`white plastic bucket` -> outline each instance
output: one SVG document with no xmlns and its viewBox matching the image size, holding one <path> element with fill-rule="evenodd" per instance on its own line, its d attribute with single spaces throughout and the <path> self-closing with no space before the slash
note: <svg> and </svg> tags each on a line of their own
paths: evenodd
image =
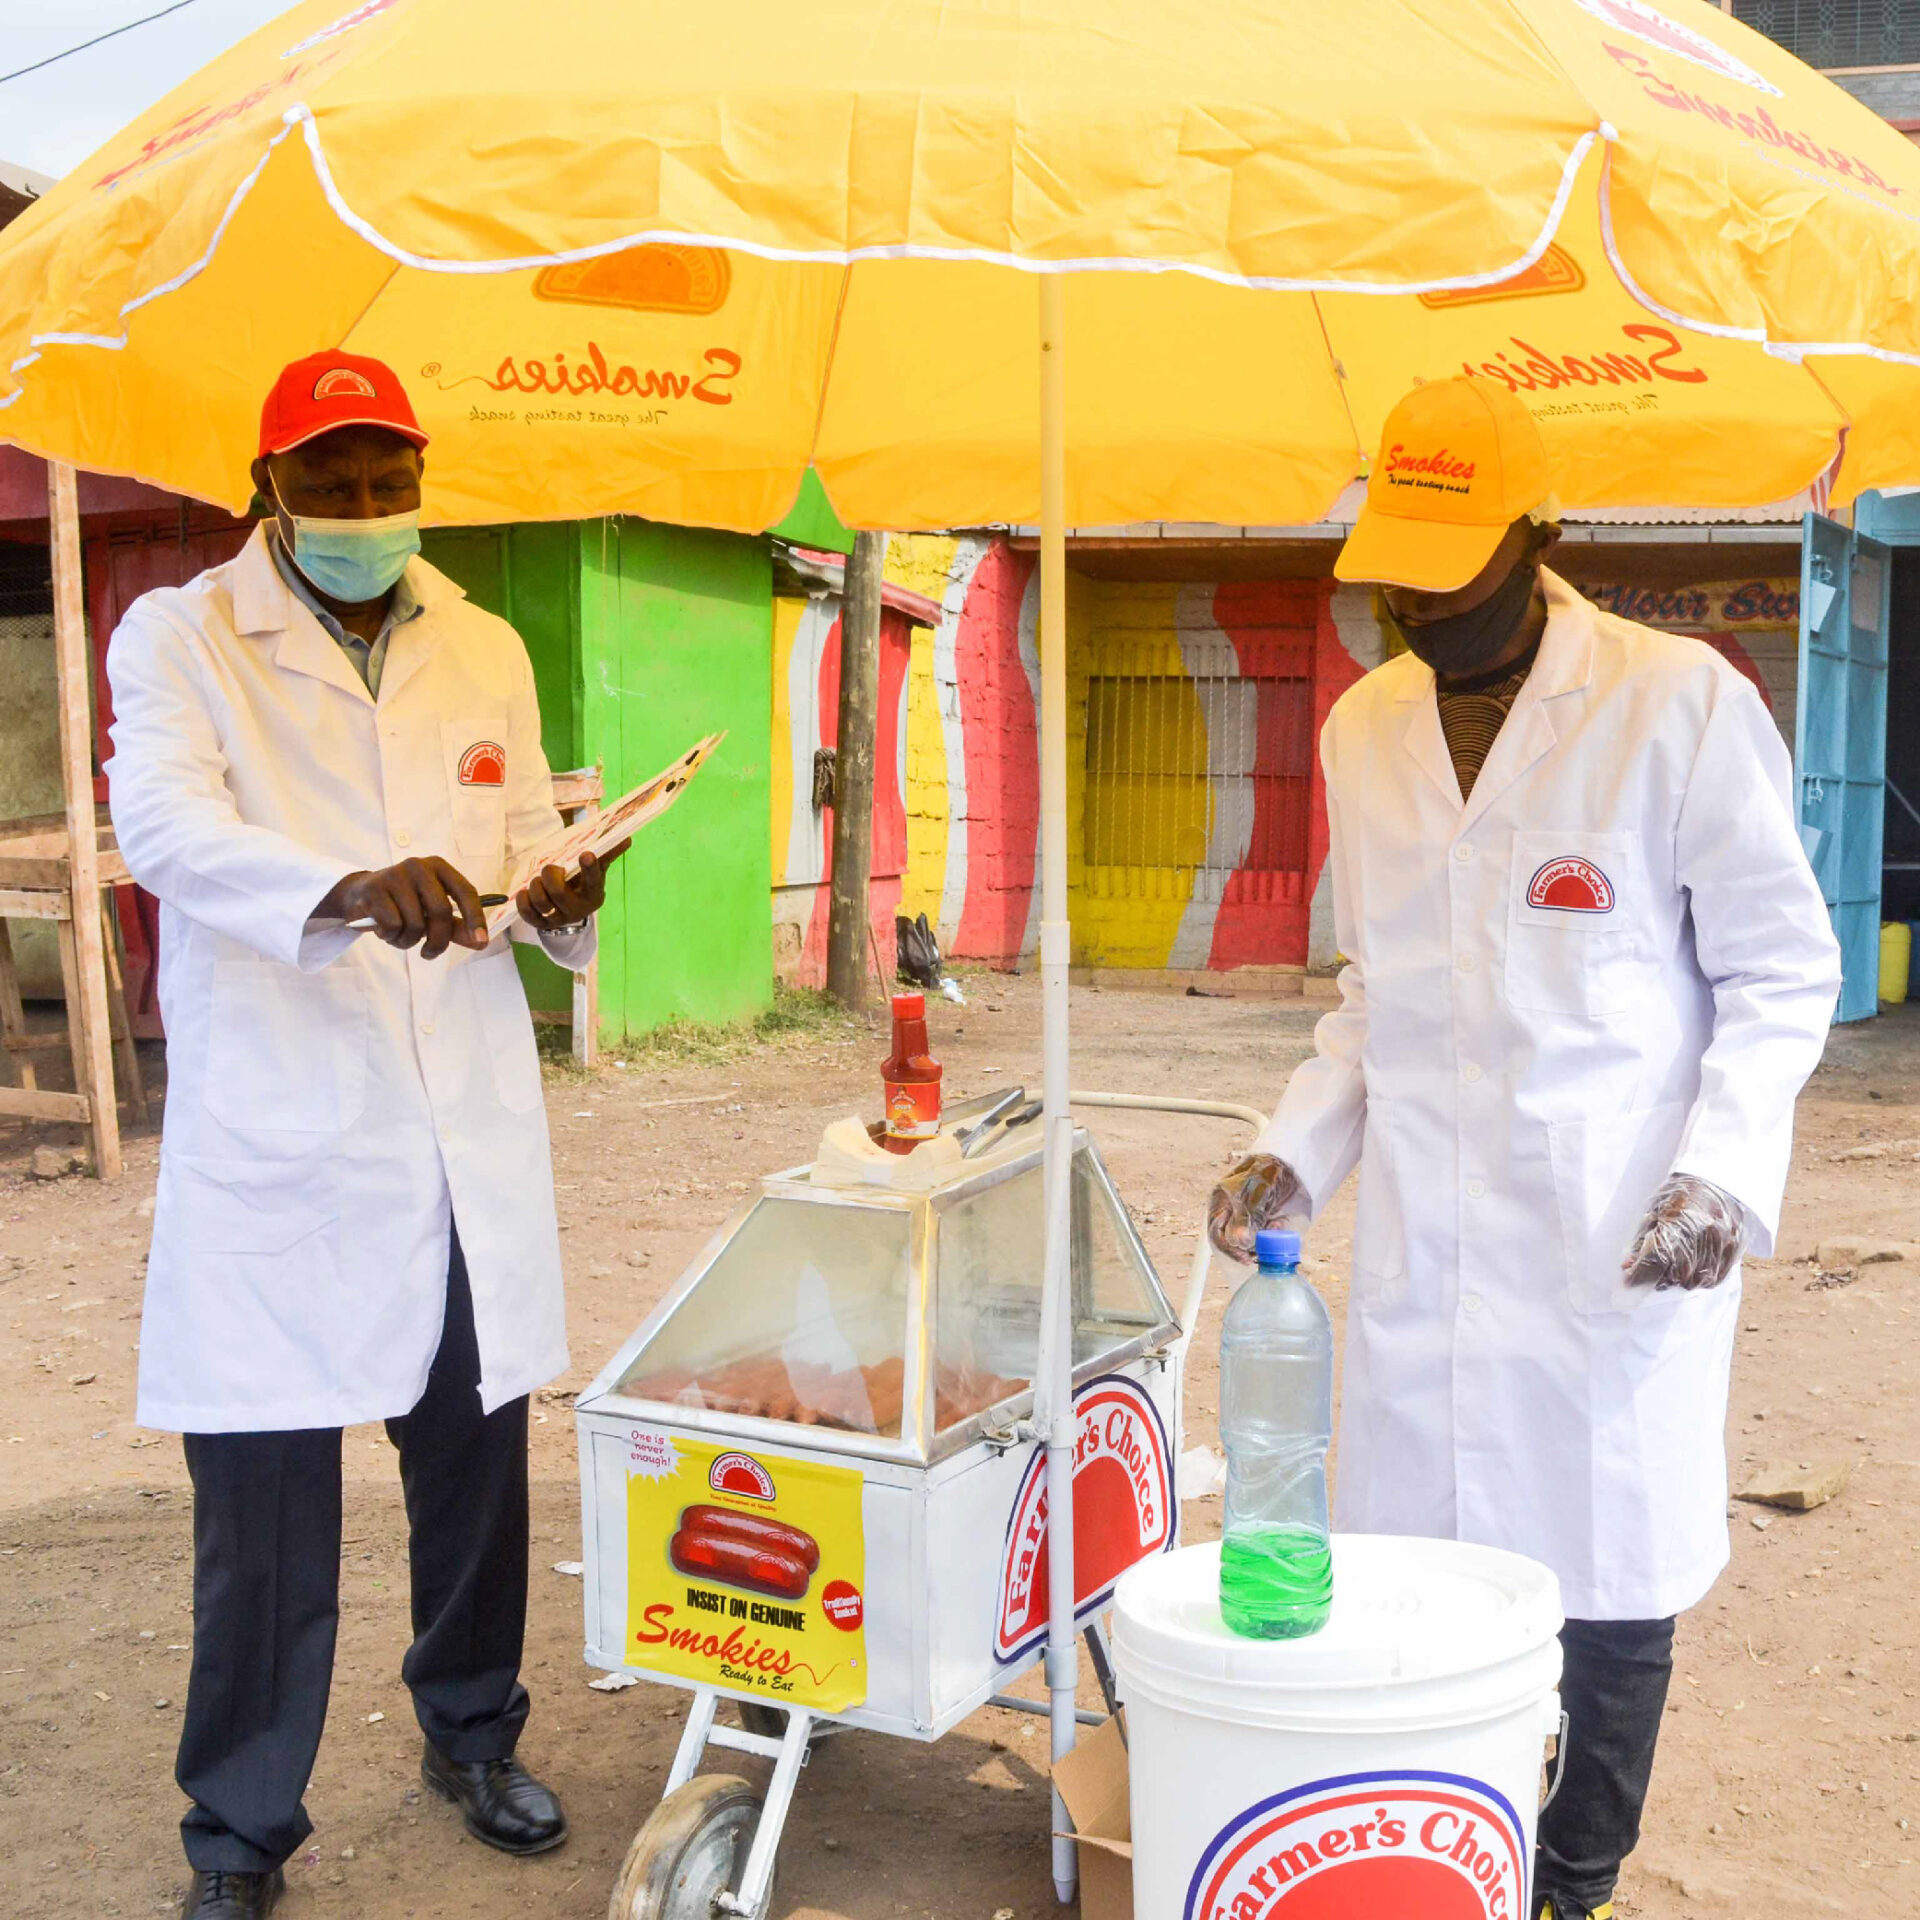
<svg viewBox="0 0 1920 1920">
<path fill-rule="evenodd" d="M 1561 1606 L 1554 1574 L 1520 1555 L 1461 1543 L 1381 1536 L 1335 1538 L 1333 1612 L 1321 1633 L 1291 1642 L 1244 1639 L 1225 1628 L 1218 1607 L 1219 1545 L 1197 1546 L 1142 1562 L 1120 1580 L 1114 1601 L 1113 1650 L 1128 1726 L 1135 1915 L 1149 1920 L 1527 1920 L 1544 1742 L 1558 1731 Z"/>
</svg>

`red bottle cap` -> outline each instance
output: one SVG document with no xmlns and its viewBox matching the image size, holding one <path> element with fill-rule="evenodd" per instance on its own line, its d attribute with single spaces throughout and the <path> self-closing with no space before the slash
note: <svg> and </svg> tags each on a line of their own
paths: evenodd
<svg viewBox="0 0 1920 1920">
<path fill-rule="evenodd" d="M 921 993 L 892 995 L 892 1010 L 895 1018 L 916 1019 L 925 1018 L 925 996 Z"/>
</svg>

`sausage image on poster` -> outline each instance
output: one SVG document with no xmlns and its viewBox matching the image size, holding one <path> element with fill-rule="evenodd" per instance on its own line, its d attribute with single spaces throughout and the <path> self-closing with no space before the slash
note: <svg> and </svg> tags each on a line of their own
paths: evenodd
<svg viewBox="0 0 1920 1920">
<path fill-rule="evenodd" d="M 1178 1531 L 1170 1446 L 1157 1407 L 1138 1382 L 1119 1374 L 1086 1381 L 1075 1393 L 1076 1438 L 1073 1469 L 1076 1618 L 1103 1607 L 1120 1575 L 1139 1560 L 1177 1545 Z M 1048 1628 L 1049 1562 L 1045 1448 L 1036 1447 L 1019 1487 L 1007 1525 L 994 1644 L 995 1659 L 1010 1664 L 1045 1640 Z"/>
<path fill-rule="evenodd" d="M 860 1705 L 866 1697 L 862 1476 L 855 1470 L 788 1458 L 769 1459 L 675 1434 L 635 1427 L 628 1448 L 628 1612 L 625 1656 L 630 1665 L 818 1711 L 833 1712 Z"/>
</svg>

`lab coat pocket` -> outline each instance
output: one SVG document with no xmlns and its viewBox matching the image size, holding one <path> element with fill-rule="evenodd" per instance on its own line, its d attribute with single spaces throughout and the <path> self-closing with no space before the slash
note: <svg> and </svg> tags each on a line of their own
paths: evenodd
<svg viewBox="0 0 1920 1920">
<path fill-rule="evenodd" d="M 1406 1258 L 1405 1227 L 1393 1175 L 1393 1116 L 1387 1102 L 1369 1098 L 1357 1184 L 1353 1296 L 1359 1304 L 1391 1305 L 1403 1295 Z"/>
<path fill-rule="evenodd" d="M 1627 1012 L 1644 986 L 1646 882 L 1639 835 L 1633 832 L 1525 831 L 1513 834 L 1504 990 L 1510 1007 L 1583 1018 Z"/>
<path fill-rule="evenodd" d="M 325 1244 L 309 1250 L 304 1243 L 321 1240 L 335 1218 L 333 1209 L 315 1198 L 313 1169 L 305 1162 L 269 1162 L 172 1156 L 168 1163 L 171 1209 L 181 1244 L 199 1253 L 284 1258 L 300 1248 L 303 1269 L 317 1252 L 331 1260 L 331 1235 L 324 1236 Z"/>
<path fill-rule="evenodd" d="M 1566 1278 L 1574 1311 L 1585 1314 L 1630 1313 L 1658 1297 L 1652 1288 L 1627 1285 L 1621 1261 L 1652 1197 L 1671 1173 L 1690 1109 L 1679 1101 L 1625 1114 L 1604 1114 L 1552 1122 L 1548 1127 L 1552 1172 L 1561 1227 Z"/>
<path fill-rule="evenodd" d="M 455 849 L 464 860 L 475 864 L 468 875 L 482 891 L 492 890 L 505 863 L 507 807 L 505 732 L 504 721 L 489 727 L 470 719 L 442 722 L 443 760 L 448 786 Z"/>
<path fill-rule="evenodd" d="M 511 1112 L 529 1112 L 541 1103 L 542 1087 L 537 1047 L 527 1001 L 510 944 L 503 940 L 462 966 L 461 971 L 477 1001 L 481 1025 L 500 1103 Z"/>
<path fill-rule="evenodd" d="M 215 962 L 203 1099 L 214 1119 L 233 1130 L 331 1133 L 346 1130 L 358 1120 L 365 1104 L 369 1023 L 365 976 L 348 961 L 312 974 L 268 959 Z"/>
</svg>

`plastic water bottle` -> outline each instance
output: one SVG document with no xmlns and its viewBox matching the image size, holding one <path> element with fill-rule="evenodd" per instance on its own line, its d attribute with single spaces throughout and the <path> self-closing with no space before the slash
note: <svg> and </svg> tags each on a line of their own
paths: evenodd
<svg viewBox="0 0 1920 1920">
<path fill-rule="evenodd" d="M 1299 1275 L 1300 1237 L 1291 1231 L 1266 1230 L 1256 1236 L 1257 1273 L 1242 1284 L 1228 1305 L 1221 1334 L 1221 1436 L 1228 1466 L 1219 1594 L 1227 1627 L 1244 1636 L 1267 1639 L 1303 1637 L 1321 1629 L 1330 1612 L 1332 1585 L 1326 1458 L 1331 1432 L 1333 1349 L 1330 1317 L 1315 1289 Z"/>
</svg>

